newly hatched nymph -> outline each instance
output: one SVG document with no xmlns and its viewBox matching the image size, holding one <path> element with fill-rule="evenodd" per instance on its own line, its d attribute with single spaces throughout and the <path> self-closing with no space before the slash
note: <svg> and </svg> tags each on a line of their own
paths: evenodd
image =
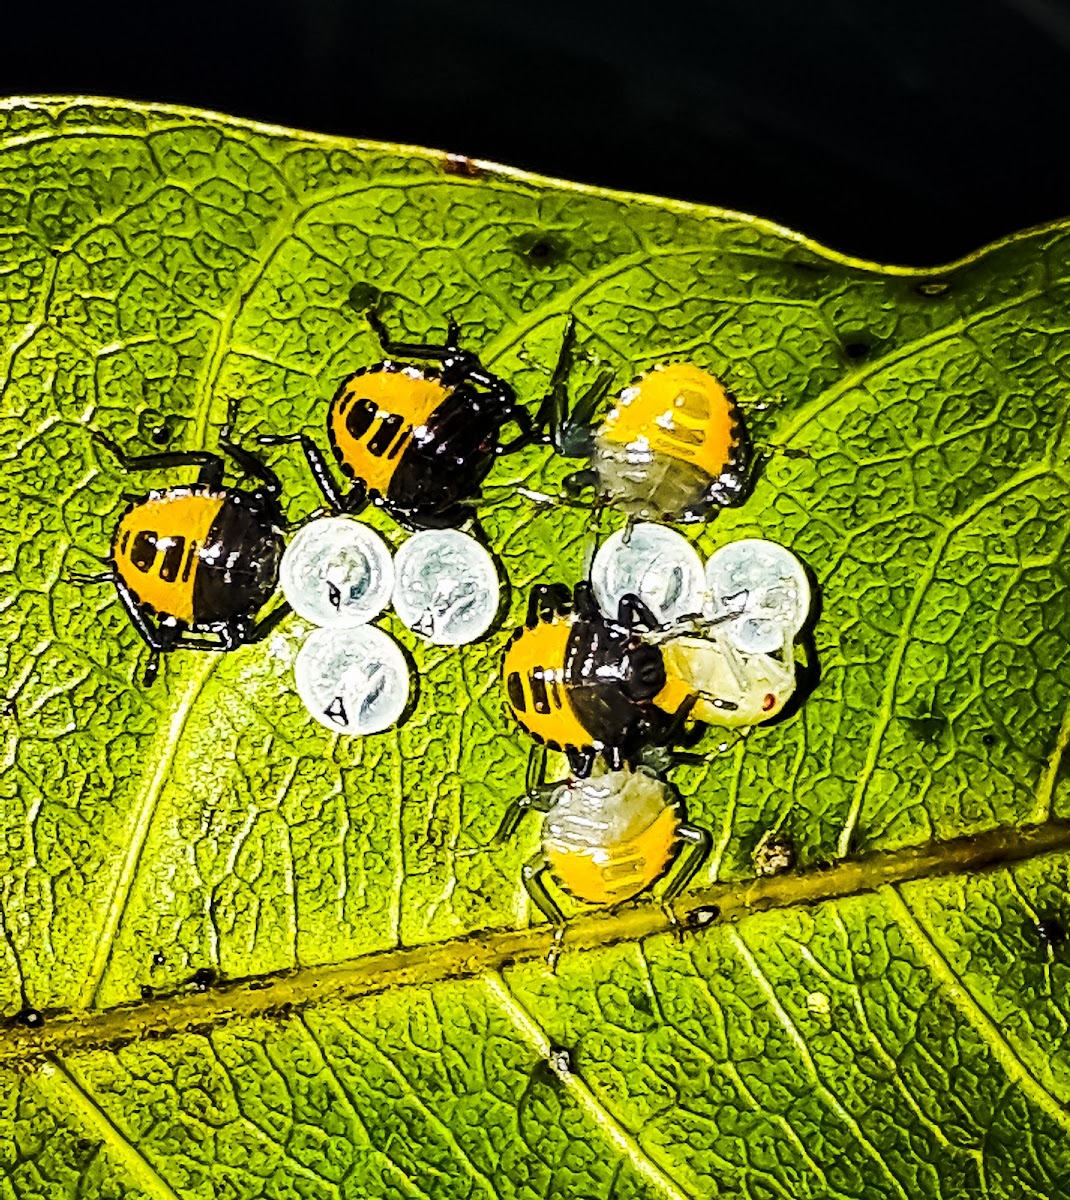
<svg viewBox="0 0 1070 1200">
<path fill-rule="evenodd" d="M 570 322 L 563 351 L 548 394 L 535 417 L 535 426 L 564 457 L 588 457 L 590 466 L 567 477 L 564 487 L 574 495 L 591 486 L 601 501 L 637 519 L 681 523 L 701 522 L 721 507 L 740 503 L 746 495 L 753 451 L 740 408 L 727 388 L 713 375 L 690 363 L 670 363 L 653 367 L 621 391 L 613 407 L 599 424 L 593 415 L 610 388 L 610 377 L 604 375 L 569 409 L 567 374 L 571 362 L 572 326 Z"/>
<path fill-rule="evenodd" d="M 666 685 L 654 702 L 670 712 L 676 712 L 685 704 L 689 705 L 689 719 L 707 724 L 745 731 L 778 716 L 796 691 L 795 649 L 787 638 L 778 656 L 762 653 L 741 653 L 724 633 L 712 627 L 703 635 L 681 634 L 664 642 L 661 648 L 666 674 Z"/>
<path fill-rule="evenodd" d="M 527 793 L 509 808 L 495 837 L 500 842 L 510 837 L 529 808 L 544 813 L 542 847 L 524 866 L 521 877 L 534 904 L 554 926 L 554 938 L 549 957 L 551 967 L 556 963 L 567 923 L 563 911 L 546 886 L 547 874 L 569 895 L 587 904 L 610 906 L 631 899 L 655 883 L 680 853 L 675 873 L 662 894 L 662 905 L 672 925 L 678 923 L 671 904 L 693 877 L 709 853 L 711 838 L 707 830 L 685 823 L 676 790 L 646 767 L 597 771 L 588 778 L 544 784 L 545 750 L 533 754 Z"/>
</svg>

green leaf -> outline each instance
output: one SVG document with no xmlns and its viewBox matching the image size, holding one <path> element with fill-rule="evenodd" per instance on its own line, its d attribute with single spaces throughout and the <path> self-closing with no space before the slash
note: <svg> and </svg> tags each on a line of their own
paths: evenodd
<svg viewBox="0 0 1070 1200">
<path fill-rule="evenodd" d="M 614 1197 L 1054 1197 L 1070 1195 L 1069 947 L 1040 939 L 1039 919 L 1068 925 L 1070 616 L 1065 600 L 1070 524 L 1070 238 L 1063 224 L 1025 233 L 938 272 L 873 267 L 739 214 L 561 184 L 441 154 L 306 135 L 170 108 L 57 98 L 0 105 L 0 652 L 7 698 L 0 788 L 0 1054 L 0 1200 L 46 1197 Z M 441 334 L 449 316 L 530 402 L 542 393 L 569 313 L 577 318 L 588 380 L 608 362 L 621 385 L 652 363 L 679 356 L 716 372 L 749 407 L 753 434 L 772 451 L 748 502 L 694 533 L 702 551 L 754 533 L 790 545 L 815 573 L 822 601 L 812 640 L 821 679 L 799 712 L 676 780 L 716 850 L 686 900 L 700 927 L 674 940 L 651 901 L 579 920 L 556 976 L 545 969 L 546 926 L 532 923 L 518 869 L 539 838 L 535 819 L 506 847 L 489 838 L 522 783 L 527 746 L 504 712 L 496 664 L 532 581 L 582 577 L 584 514 L 533 509 L 514 494 L 517 481 L 553 492 L 567 466 L 540 450 L 496 466 L 484 528 L 511 584 L 508 619 L 483 645 L 429 649 L 386 618 L 419 667 L 419 701 L 402 729 L 366 739 L 334 739 L 303 712 L 289 670 L 306 627 L 291 618 L 267 644 L 224 655 L 173 654 L 150 692 L 139 687 L 140 643 L 111 591 L 70 581 L 105 552 L 128 484 L 87 436 L 92 427 L 135 449 L 215 446 L 230 397 L 241 398 L 239 433 L 323 431 L 324 401 L 342 375 L 380 355 L 362 311 L 372 302 L 407 337 Z M 788 875 L 755 879 L 754 852 L 770 829 L 791 836 L 799 863 Z M 292 519 L 318 505 L 298 457 L 278 451 Z M 28 1006 L 45 1012 L 41 1029 L 13 1019 Z"/>
</svg>

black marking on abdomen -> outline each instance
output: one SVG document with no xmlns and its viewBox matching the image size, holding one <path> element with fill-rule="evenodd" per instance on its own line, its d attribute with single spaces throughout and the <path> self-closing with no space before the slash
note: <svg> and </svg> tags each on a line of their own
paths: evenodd
<svg viewBox="0 0 1070 1200">
<path fill-rule="evenodd" d="M 527 707 L 526 698 L 519 672 L 514 671 L 509 674 L 506 685 L 508 697 L 511 705 L 517 712 L 525 712 Z"/>
<path fill-rule="evenodd" d="M 371 426 L 378 411 L 377 405 L 368 398 L 363 398 L 356 401 L 346 415 L 345 424 L 347 432 L 354 440 L 359 442 Z"/>
<path fill-rule="evenodd" d="M 197 554 L 198 545 L 196 541 L 190 541 L 182 573 L 182 582 L 187 582 L 191 575 Z"/>
<path fill-rule="evenodd" d="M 550 708 L 543 668 L 537 667 L 529 671 L 528 680 L 534 711 L 542 715 L 550 714 Z"/>
<path fill-rule="evenodd" d="M 163 559 L 159 569 L 159 576 L 161 580 L 170 583 L 177 578 L 182 565 L 182 560 L 185 549 L 186 540 L 183 536 L 169 538 L 170 543 L 164 552 Z"/>
<path fill-rule="evenodd" d="M 367 443 L 367 449 L 374 456 L 381 457 L 390 446 L 405 420 L 398 414 L 389 414 L 381 422 L 379 427 Z"/>
<path fill-rule="evenodd" d="M 156 557 L 158 548 L 157 544 L 158 536 L 155 531 L 141 530 L 134 537 L 130 555 L 131 564 L 141 572 L 148 573 Z"/>
</svg>

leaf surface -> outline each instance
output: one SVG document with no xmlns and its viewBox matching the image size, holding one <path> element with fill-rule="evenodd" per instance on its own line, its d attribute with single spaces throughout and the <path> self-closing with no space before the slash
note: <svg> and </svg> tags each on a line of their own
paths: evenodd
<svg viewBox="0 0 1070 1200">
<path fill-rule="evenodd" d="M 181 110 L 91 100 L 9 101 L 0 110 L 0 652 L 8 701 L 0 782 L 0 1006 L 44 1010 L 44 1028 L 0 1030 L 0 1198 L 258 1196 L 880 1197 L 1061 1196 L 1070 1192 L 1065 948 L 1038 939 L 1037 921 L 1070 918 L 1066 904 L 1070 641 L 1067 585 L 1070 241 L 1061 224 L 1023 234 L 939 272 L 884 268 L 846 259 L 752 217 L 548 181 L 435 153 L 293 133 Z M 585 351 L 577 385 L 608 363 L 621 386 L 654 363 L 680 357 L 714 371 L 737 393 L 769 458 L 749 500 L 693 535 L 704 553 L 740 536 L 765 536 L 795 549 L 819 583 L 815 691 L 794 715 L 676 780 L 716 848 L 689 904 L 722 919 L 675 942 L 650 903 L 581 924 L 556 977 L 540 965 L 546 932 L 530 918 L 518 871 L 539 838 L 535 820 L 506 848 L 488 845 L 506 804 L 521 789 L 528 746 L 506 718 L 496 664 L 532 581 L 581 578 L 586 520 L 581 511 L 535 509 L 515 495 L 518 482 L 553 493 L 568 466 L 539 449 L 496 466 L 483 525 L 510 585 L 503 627 L 480 646 L 429 648 L 386 617 L 418 667 L 418 702 L 399 731 L 341 740 L 311 722 L 292 688 L 291 660 L 308 627 L 291 618 L 269 642 L 227 655 L 173 654 L 152 691 L 140 688 L 140 643 L 111 591 L 70 581 L 105 552 L 130 484 L 88 437 L 95 427 L 133 450 L 215 447 L 230 397 L 240 398 L 240 437 L 305 430 L 322 439 L 325 401 L 343 375 L 382 356 L 362 311 L 371 303 L 408 339 L 440 336 L 452 314 L 473 346 L 532 403 L 544 390 L 570 313 Z M 772 828 L 793 839 L 797 871 L 755 884 L 754 851 Z M 319 504 L 297 455 L 277 452 L 293 520 Z"/>
</svg>

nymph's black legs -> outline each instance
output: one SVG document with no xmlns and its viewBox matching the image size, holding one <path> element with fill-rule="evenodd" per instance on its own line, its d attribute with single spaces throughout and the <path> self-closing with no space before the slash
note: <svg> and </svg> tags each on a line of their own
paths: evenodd
<svg viewBox="0 0 1070 1200">
<path fill-rule="evenodd" d="M 368 310 L 365 315 L 376 334 L 383 352 L 391 357 L 433 360 L 443 360 L 457 355 L 460 350 L 458 343 L 460 330 L 456 322 L 451 318 L 448 325 L 446 344 L 410 343 L 392 341 L 383 321 L 373 310 Z"/>
<path fill-rule="evenodd" d="M 529 628 L 533 628 L 541 622 L 551 621 L 554 617 L 567 614 L 571 606 L 570 593 L 564 584 L 543 585 L 535 585 L 531 590 L 525 624 Z"/>
<path fill-rule="evenodd" d="M 120 446 L 108 436 L 94 430 L 90 436 L 109 451 L 124 470 L 129 472 L 195 466 L 200 468 L 197 483 L 217 490 L 222 486 L 225 464 L 220 456 L 209 452 L 193 451 L 172 451 L 140 456 L 127 456 Z"/>
<path fill-rule="evenodd" d="M 270 634 L 291 611 L 290 604 L 283 602 L 257 623 L 252 623 L 249 618 L 239 616 L 220 626 L 196 631 L 183 630 L 175 644 L 178 648 L 225 652 L 233 650 L 245 645 L 251 645 L 261 641 Z"/>
<path fill-rule="evenodd" d="M 120 598 L 136 631 L 148 647 L 150 653 L 141 684 L 146 688 L 152 685 L 158 675 L 159 656 L 172 650 L 180 643 L 186 626 L 179 622 L 158 626 L 154 624 L 122 579 L 116 576 L 114 582 Z"/>
<path fill-rule="evenodd" d="M 355 484 L 347 495 L 343 495 L 338 487 L 322 452 L 312 439 L 307 434 L 287 434 L 283 435 L 262 435 L 256 440 L 263 445 L 300 444 L 312 474 L 329 507 L 336 513 L 357 513 L 367 501 L 366 485 L 361 481 Z"/>
<path fill-rule="evenodd" d="M 684 844 L 672 876 L 664 891 L 662 899 L 662 908 L 673 927 L 679 924 L 672 904 L 693 878 L 708 857 L 712 846 L 711 834 L 704 828 L 681 823 L 676 834 Z"/>
<path fill-rule="evenodd" d="M 244 638 L 245 644 L 254 644 L 261 641 L 271 633 L 291 611 L 291 607 L 287 602 L 281 603 L 266 616 L 253 625 Z"/>
<path fill-rule="evenodd" d="M 84 586 L 98 585 L 107 582 L 114 582 L 115 576 L 112 571 L 93 573 L 71 572 L 63 577 L 65 581 Z"/>
<path fill-rule="evenodd" d="M 652 632 L 660 627 L 656 616 L 647 604 L 636 594 L 628 593 L 619 600 L 617 619 L 618 623 L 628 630 L 640 626 Z"/>
<path fill-rule="evenodd" d="M 220 448 L 230 456 L 243 472 L 262 483 L 267 494 L 276 499 L 281 496 L 282 486 L 277 474 L 254 454 L 232 440 L 233 423 L 236 416 L 237 403 L 231 402 L 228 411 L 228 420 L 220 435 Z"/>
<path fill-rule="evenodd" d="M 561 783 L 545 783 L 547 752 L 545 746 L 532 746 L 527 769 L 525 794 L 511 802 L 492 840 L 496 844 L 501 844 L 512 836 L 526 813 L 531 810 L 546 813 L 552 809 L 556 801 L 555 794 Z"/>
<path fill-rule="evenodd" d="M 557 452 L 567 457 L 587 457 L 592 452 L 592 425 L 595 412 L 609 391 L 613 377 L 611 372 L 601 373 L 591 387 L 570 407 L 568 381 L 574 364 L 575 334 L 575 320 L 570 314 L 565 329 L 557 362 L 552 373 L 548 390 L 537 410 L 534 419 L 534 433 L 552 445 Z"/>
<path fill-rule="evenodd" d="M 539 910 L 552 924 L 554 929 L 553 942 L 547 960 L 551 970 L 555 970 L 566 928 L 566 919 L 560 907 L 548 892 L 543 878 L 550 868 L 544 854 L 540 851 L 529 860 L 522 869 L 522 879 L 532 901 Z"/>
</svg>

